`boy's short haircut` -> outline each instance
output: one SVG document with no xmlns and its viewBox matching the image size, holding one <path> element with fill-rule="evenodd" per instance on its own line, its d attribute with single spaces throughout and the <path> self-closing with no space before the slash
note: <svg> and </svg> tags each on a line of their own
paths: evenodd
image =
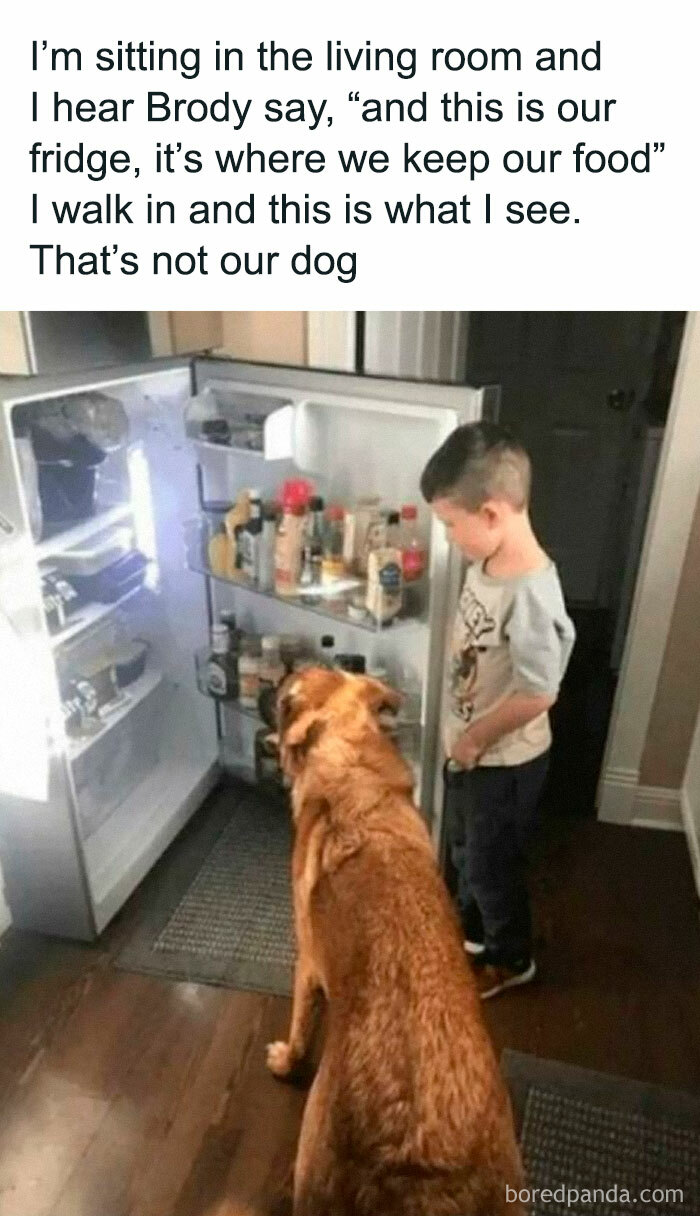
<svg viewBox="0 0 700 1216">
<path fill-rule="evenodd" d="M 525 450 L 507 428 L 488 422 L 479 422 L 460 426 L 454 430 L 429 460 L 422 474 L 420 488 L 427 503 L 439 498 L 448 498 L 468 510 L 476 511 L 489 499 L 506 500 L 518 511 L 529 505 L 531 478 L 530 460 Z"/>
</svg>

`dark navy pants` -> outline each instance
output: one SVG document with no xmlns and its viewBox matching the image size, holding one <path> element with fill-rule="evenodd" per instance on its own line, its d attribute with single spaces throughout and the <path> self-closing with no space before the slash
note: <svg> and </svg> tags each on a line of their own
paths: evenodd
<svg viewBox="0 0 700 1216">
<path fill-rule="evenodd" d="M 528 763 L 507 767 L 479 767 L 471 771 L 445 771 L 445 813 L 448 850 L 456 878 L 456 895 L 464 932 L 472 940 L 483 940 L 490 961 L 509 966 L 532 957 L 532 923 L 526 879 L 529 846 L 538 823 L 538 804 L 548 770 L 549 756 L 548 752 Z"/>
</svg>

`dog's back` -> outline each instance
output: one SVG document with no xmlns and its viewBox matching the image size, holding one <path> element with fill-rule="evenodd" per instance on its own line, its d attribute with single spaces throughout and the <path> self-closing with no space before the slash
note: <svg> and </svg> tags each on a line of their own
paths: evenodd
<svg viewBox="0 0 700 1216">
<path fill-rule="evenodd" d="M 343 1195 L 347 1213 L 413 1216 L 495 1216 L 518 1211 L 512 1203 L 506 1207 L 506 1184 L 520 1190 L 522 1181 L 509 1108 L 453 915 L 427 843 L 414 831 L 404 833 L 393 805 L 384 811 L 393 821 L 382 825 L 380 812 L 361 847 L 333 872 L 320 876 L 311 898 L 310 921 L 319 970 L 325 976 L 329 1005 L 324 1064 L 330 1070 L 332 1098 L 328 1113 L 339 1171 L 336 1204 Z"/>
<path fill-rule="evenodd" d="M 292 679 L 279 698 L 282 767 L 292 780 L 295 832 L 293 883 L 299 956 L 289 1042 L 270 1045 L 268 1060 L 274 1073 L 285 1076 L 307 1046 L 313 989 L 320 986 L 328 997 L 327 1035 L 320 1067 L 306 1105 L 295 1169 L 295 1216 L 519 1216 L 521 1205 L 507 1202 L 507 1187 L 519 1192 L 523 1184 L 510 1107 L 483 1021 L 480 1001 L 466 960 L 457 923 L 435 863 L 427 830 L 412 802 L 412 773 L 379 726 L 382 713 L 396 695 L 376 682 L 315 668 Z"/>
</svg>

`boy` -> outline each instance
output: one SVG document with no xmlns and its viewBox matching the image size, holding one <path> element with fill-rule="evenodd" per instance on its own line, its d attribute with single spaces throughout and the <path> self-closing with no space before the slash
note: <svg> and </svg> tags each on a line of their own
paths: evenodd
<svg viewBox="0 0 700 1216">
<path fill-rule="evenodd" d="M 551 738 L 548 711 L 555 702 L 576 636 L 567 613 L 556 568 L 539 544 L 528 517 L 531 473 L 528 455 L 506 429 L 484 422 L 458 427 L 432 456 L 421 477 L 421 490 L 452 541 L 470 561 L 456 617 L 451 658 L 446 775 L 446 819 L 450 854 L 458 876 L 458 902 L 467 950 L 473 955 L 482 1000 L 535 977 L 531 918 L 526 882 L 526 851 L 536 823 L 537 806 L 547 772 Z"/>
</svg>

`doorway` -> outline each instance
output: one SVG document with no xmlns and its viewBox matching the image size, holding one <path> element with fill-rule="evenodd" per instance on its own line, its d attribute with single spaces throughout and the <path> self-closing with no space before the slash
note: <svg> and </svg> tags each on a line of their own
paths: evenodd
<svg viewBox="0 0 700 1216">
<path fill-rule="evenodd" d="M 558 566 L 569 610 L 577 629 L 577 643 L 553 717 L 555 738 L 547 801 L 559 813 L 594 815 L 597 787 L 653 485 L 685 319 L 684 312 L 537 313 L 469 313 L 465 375 L 468 383 L 501 385 L 499 419 L 516 433 L 531 455 L 534 470 L 532 511 L 536 532 Z"/>
</svg>

